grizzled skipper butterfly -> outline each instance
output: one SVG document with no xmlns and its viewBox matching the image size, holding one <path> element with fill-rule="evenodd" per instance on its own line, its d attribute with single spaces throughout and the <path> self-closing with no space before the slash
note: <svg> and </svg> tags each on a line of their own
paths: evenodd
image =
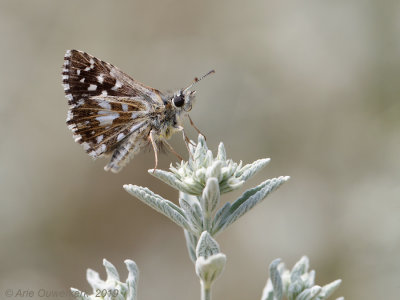
<svg viewBox="0 0 400 300">
<path fill-rule="evenodd" d="M 138 82 L 114 66 L 84 52 L 76 50 L 67 50 L 65 55 L 62 76 L 64 89 L 69 106 L 67 121 L 68 128 L 72 130 L 75 141 L 82 144 L 87 153 L 94 159 L 111 154 L 111 159 L 104 169 L 117 173 L 124 167 L 131 158 L 147 145 L 151 144 L 155 155 L 155 170 L 158 163 L 158 150 L 161 146 L 165 146 L 172 152 L 182 159 L 173 149 L 167 141 L 174 132 L 182 131 L 187 148 L 190 142 L 183 129 L 181 117 L 185 115 L 189 118 L 190 124 L 200 133 L 188 114 L 192 107 L 195 91 L 190 91 L 193 85 L 208 75 L 214 73 L 214 69 L 198 79 L 197 77 L 187 88 L 178 91 L 171 95 L 165 95 L 159 91 Z"/>
</svg>

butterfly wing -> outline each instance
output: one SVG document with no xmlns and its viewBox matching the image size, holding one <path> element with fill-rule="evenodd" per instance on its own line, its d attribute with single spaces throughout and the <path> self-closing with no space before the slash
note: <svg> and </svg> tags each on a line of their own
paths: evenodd
<svg viewBox="0 0 400 300">
<path fill-rule="evenodd" d="M 73 50 L 68 50 L 65 56 L 63 72 L 63 83 L 66 97 L 70 106 L 67 119 L 68 126 L 74 133 L 75 141 L 83 145 L 88 154 L 94 158 L 114 152 L 120 153 L 121 149 L 125 149 L 125 155 L 119 157 L 119 160 L 127 159 L 132 149 L 139 151 L 143 144 L 137 140 L 145 138 L 149 131 L 148 114 L 153 112 L 155 107 L 163 104 L 162 95 L 159 91 L 139 83 L 109 63 L 100 60 L 84 52 Z M 116 167 L 108 169 L 116 171 Z"/>
<path fill-rule="evenodd" d="M 123 72 L 116 67 L 106 62 L 102 61 L 87 53 L 76 50 L 67 50 L 64 58 L 63 77 L 63 82 L 64 88 L 69 104 L 73 104 L 86 97 L 101 95 L 106 96 L 126 96 L 133 97 L 137 96 L 142 97 L 148 101 L 157 104 L 162 104 L 161 92 L 155 89 L 148 87 L 133 79 L 128 75 Z"/>
</svg>

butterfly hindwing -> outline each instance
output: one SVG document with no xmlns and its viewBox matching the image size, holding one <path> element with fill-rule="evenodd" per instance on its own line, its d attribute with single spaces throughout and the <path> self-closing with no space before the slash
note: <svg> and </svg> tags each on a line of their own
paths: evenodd
<svg viewBox="0 0 400 300">
<path fill-rule="evenodd" d="M 119 143 L 129 136 L 133 132 L 147 125 L 147 116 L 150 109 L 147 102 L 138 98 L 131 97 L 99 96 L 91 97 L 82 103 L 79 103 L 70 108 L 69 117 L 67 120 L 68 127 L 72 130 L 76 141 L 83 144 L 84 148 L 92 157 L 96 158 L 115 149 Z"/>
</svg>

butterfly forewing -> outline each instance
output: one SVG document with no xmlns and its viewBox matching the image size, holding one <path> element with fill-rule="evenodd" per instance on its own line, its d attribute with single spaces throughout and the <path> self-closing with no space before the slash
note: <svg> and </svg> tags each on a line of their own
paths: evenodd
<svg viewBox="0 0 400 300">
<path fill-rule="evenodd" d="M 130 138 L 144 138 L 140 133 L 144 133 L 148 125 L 147 116 L 153 111 L 154 105 L 159 105 L 163 103 L 161 92 L 154 89 L 147 87 L 136 81 L 109 63 L 100 60 L 84 52 L 73 50 L 68 50 L 65 56 L 63 71 L 63 83 L 66 96 L 70 105 L 67 120 L 68 127 L 73 131 L 75 140 L 83 145 L 86 151 L 95 159 L 105 153 L 110 153 L 125 143 L 124 149 L 135 142 L 126 142 Z"/>
<path fill-rule="evenodd" d="M 158 90 L 145 86 L 133 79 L 128 75 L 123 72 L 116 67 L 106 62 L 102 61 L 87 53 L 76 50 L 68 50 L 65 55 L 64 62 L 63 77 L 64 89 L 71 104 L 79 101 L 82 97 L 86 97 L 99 95 L 110 96 L 139 96 L 144 98 L 149 101 L 162 104 L 161 94 Z"/>
</svg>

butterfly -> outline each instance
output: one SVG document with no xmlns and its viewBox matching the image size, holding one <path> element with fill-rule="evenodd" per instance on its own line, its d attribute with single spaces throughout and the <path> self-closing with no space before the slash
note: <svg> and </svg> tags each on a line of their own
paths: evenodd
<svg viewBox="0 0 400 300">
<path fill-rule="evenodd" d="M 111 155 L 110 161 L 103 169 L 117 173 L 138 153 L 149 144 L 153 147 L 155 158 L 155 171 L 158 163 L 158 152 L 161 147 L 165 147 L 182 159 L 174 150 L 167 141 L 175 132 L 181 131 L 187 148 L 190 142 L 185 133 L 182 123 L 182 116 L 187 116 L 192 126 L 201 134 L 200 130 L 195 126 L 188 113 L 192 108 L 195 92 L 190 90 L 194 84 L 216 71 L 212 70 L 200 78 L 196 78 L 188 87 L 181 89 L 170 95 L 166 95 L 155 89 L 144 85 L 123 72 L 116 67 L 89 54 L 78 50 L 67 50 L 64 59 L 62 75 L 63 85 L 69 108 L 66 122 L 73 135 L 75 141 L 81 144 L 86 152 L 94 159 L 105 156 Z"/>
</svg>

